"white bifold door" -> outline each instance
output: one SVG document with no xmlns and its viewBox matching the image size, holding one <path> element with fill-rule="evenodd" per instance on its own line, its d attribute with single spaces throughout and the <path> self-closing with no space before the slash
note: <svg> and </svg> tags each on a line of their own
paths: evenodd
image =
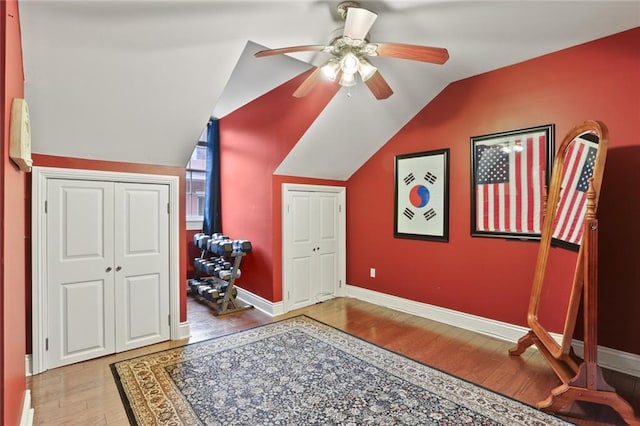
<svg viewBox="0 0 640 426">
<path fill-rule="evenodd" d="M 285 281 L 284 290 L 285 307 L 287 311 L 301 308 L 336 296 L 340 285 L 341 240 L 340 225 L 340 205 L 341 195 L 333 192 L 287 191 L 285 195 L 285 208 L 284 217 L 285 239 L 284 277 Z"/>
<path fill-rule="evenodd" d="M 170 336 L 169 317 L 169 239 L 168 185 L 53 179 L 49 179 L 47 190 L 47 341 L 47 367 L 52 368 L 168 340 Z"/>
</svg>

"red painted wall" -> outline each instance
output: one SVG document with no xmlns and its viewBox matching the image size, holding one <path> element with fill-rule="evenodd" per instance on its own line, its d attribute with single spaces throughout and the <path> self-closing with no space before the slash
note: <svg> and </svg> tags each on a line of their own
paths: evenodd
<svg viewBox="0 0 640 426">
<path fill-rule="evenodd" d="M 0 7 L 2 26 L 1 36 L 2 42 L 2 83 L 3 87 L 2 102 L 3 108 L 2 135 L 3 139 L 1 168 L 0 217 L 2 232 L 2 269 L 0 281 L 1 304 L 0 329 L 2 393 L 2 424 L 9 425 L 18 424 L 26 385 L 25 374 L 25 337 L 26 332 L 25 315 L 25 196 L 26 190 L 25 175 L 9 160 L 9 133 L 11 105 L 14 98 L 24 98 L 24 81 L 19 22 L 17 1 L 8 0 Z"/>
<path fill-rule="evenodd" d="M 184 196 L 186 187 L 185 168 L 143 164 L 127 163 L 52 156 L 39 154 L 33 154 L 33 158 L 34 166 L 40 166 L 75 169 L 81 169 L 133 173 L 179 176 L 179 212 L 180 233 L 179 238 L 180 292 L 181 296 L 180 305 L 180 322 L 186 321 L 186 298 L 187 256 L 186 233 L 185 225 L 186 223 L 186 201 Z M 31 211 L 27 211 L 28 217 L 30 217 Z"/>
<path fill-rule="evenodd" d="M 636 218 L 640 207 L 640 139 L 638 131 L 640 120 L 640 27 L 619 34 L 453 83 L 421 111 L 350 179 L 347 186 L 347 282 L 352 285 L 505 322 L 524 326 L 537 253 L 537 243 L 470 237 L 470 136 L 551 123 L 556 124 L 556 147 L 570 128 L 587 119 L 602 120 L 610 129 L 610 146 L 600 201 L 600 344 L 640 355 L 640 334 L 636 315 L 640 308 L 640 273 L 637 267 L 640 243 L 640 227 Z M 450 147 L 450 243 L 416 241 L 393 238 L 394 160 L 395 155 Z M 575 254 L 562 249 L 552 249 L 552 256 L 563 259 L 550 270 L 553 276 L 573 277 Z M 557 314 L 551 321 L 552 329 L 560 331 L 560 320 Z M 549 312 L 562 303 L 555 298 L 551 299 Z M 376 267 L 377 278 L 369 278 L 369 267 Z"/>
<path fill-rule="evenodd" d="M 250 239 L 253 247 L 252 253 L 243 260 L 241 278 L 236 282 L 240 287 L 271 301 L 281 301 L 281 248 L 274 243 L 282 236 L 275 223 L 280 220 L 279 209 L 280 199 L 273 189 L 277 182 L 285 182 L 284 178 L 273 177 L 274 171 L 335 93 L 335 88 L 330 86 L 319 86 L 303 99 L 292 98 L 292 94 L 308 73 L 299 76 L 221 119 L 220 124 L 222 217 L 223 232 L 233 239 Z M 313 179 L 300 181 L 318 182 Z"/>
</svg>

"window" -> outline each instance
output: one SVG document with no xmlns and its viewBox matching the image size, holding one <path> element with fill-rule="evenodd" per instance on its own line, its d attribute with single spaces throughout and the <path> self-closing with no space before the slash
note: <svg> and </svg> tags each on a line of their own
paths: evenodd
<svg viewBox="0 0 640 426">
<path fill-rule="evenodd" d="M 186 214 L 188 222 L 202 222 L 204 213 L 206 174 L 206 168 L 207 150 L 206 143 L 199 142 L 193 152 L 189 162 L 186 167 Z"/>
</svg>

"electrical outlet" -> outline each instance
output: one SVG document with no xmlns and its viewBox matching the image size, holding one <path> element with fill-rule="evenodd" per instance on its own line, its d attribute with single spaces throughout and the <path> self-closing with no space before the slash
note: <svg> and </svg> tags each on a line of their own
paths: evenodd
<svg viewBox="0 0 640 426">
<path fill-rule="evenodd" d="M 375 278 L 376 274 L 376 272 L 375 268 L 370 268 L 370 276 L 371 278 Z"/>
</svg>

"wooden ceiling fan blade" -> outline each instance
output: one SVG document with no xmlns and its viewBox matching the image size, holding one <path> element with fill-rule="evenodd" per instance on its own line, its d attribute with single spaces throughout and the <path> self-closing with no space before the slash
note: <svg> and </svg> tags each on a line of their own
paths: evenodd
<svg viewBox="0 0 640 426">
<path fill-rule="evenodd" d="M 294 97 L 300 98 L 305 96 L 322 80 L 321 67 L 316 67 L 314 71 L 308 76 L 296 90 L 293 94 Z"/>
<path fill-rule="evenodd" d="M 323 45 L 302 45 L 300 46 L 293 46 L 281 48 L 271 49 L 262 50 L 255 53 L 255 57 L 262 57 L 278 55 L 283 54 L 300 52 L 317 51 L 324 51 L 330 47 Z"/>
<path fill-rule="evenodd" d="M 347 10 L 344 29 L 343 36 L 356 40 L 364 40 L 366 36 L 371 28 L 377 17 L 376 13 L 361 8 L 349 7 Z"/>
<path fill-rule="evenodd" d="M 365 81 L 365 83 L 375 97 L 379 100 L 385 99 L 389 97 L 393 94 L 393 91 L 379 71 L 376 71 L 370 78 Z"/>
<path fill-rule="evenodd" d="M 434 47 L 415 45 L 396 43 L 372 43 L 373 45 L 377 45 L 376 52 L 377 56 L 384 57 L 405 59 L 439 64 L 443 64 L 448 60 L 449 56 L 447 49 Z"/>
</svg>

